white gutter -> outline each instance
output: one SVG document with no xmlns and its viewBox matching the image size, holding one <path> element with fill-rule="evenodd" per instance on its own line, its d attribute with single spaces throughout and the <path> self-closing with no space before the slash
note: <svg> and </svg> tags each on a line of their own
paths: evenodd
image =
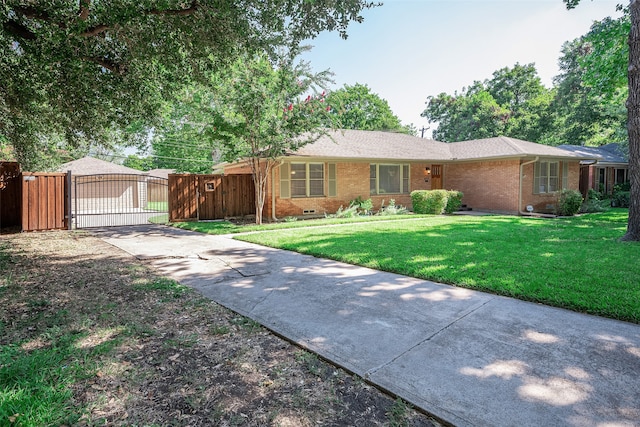
<svg viewBox="0 0 640 427">
<path fill-rule="evenodd" d="M 539 160 L 539 156 L 537 156 L 532 160 L 527 162 L 521 163 L 520 168 L 519 184 L 518 211 L 520 215 L 532 216 L 530 212 L 526 212 L 522 210 L 522 197 L 523 175 L 524 166 L 537 162 Z"/>
<path fill-rule="evenodd" d="M 280 167 L 284 162 L 284 160 L 280 160 L 280 163 L 272 168 L 271 176 L 272 198 L 272 220 L 274 221 L 278 221 L 278 220 L 275 214 L 276 202 L 275 196 L 276 198 L 275 189 L 276 188 L 275 181 L 275 169 Z"/>
</svg>

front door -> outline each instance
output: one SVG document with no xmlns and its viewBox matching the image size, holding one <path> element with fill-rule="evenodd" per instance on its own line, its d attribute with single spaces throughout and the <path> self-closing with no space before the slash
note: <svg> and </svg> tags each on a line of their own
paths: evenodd
<svg viewBox="0 0 640 427">
<path fill-rule="evenodd" d="M 433 190 L 437 189 L 441 189 L 443 188 L 442 183 L 442 176 L 443 166 L 441 165 L 431 165 L 431 189 Z"/>
</svg>

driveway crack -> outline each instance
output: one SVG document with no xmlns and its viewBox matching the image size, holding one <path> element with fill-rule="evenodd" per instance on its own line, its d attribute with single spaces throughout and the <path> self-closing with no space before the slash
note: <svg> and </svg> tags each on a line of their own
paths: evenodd
<svg viewBox="0 0 640 427">
<path fill-rule="evenodd" d="M 365 372 L 364 378 L 367 379 L 381 369 L 395 362 L 402 357 L 416 348 L 429 341 L 458 322 L 479 310 L 496 298 L 492 297 L 486 301 L 471 310 L 456 318 L 441 328 L 417 343 L 399 354 L 392 359 L 384 363 Z"/>
</svg>

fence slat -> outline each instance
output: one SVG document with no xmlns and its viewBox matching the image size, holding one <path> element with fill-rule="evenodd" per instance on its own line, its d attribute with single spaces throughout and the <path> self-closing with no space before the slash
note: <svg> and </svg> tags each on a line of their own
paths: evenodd
<svg viewBox="0 0 640 427">
<path fill-rule="evenodd" d="M 22 231 L 34 231 L 60 229 L 64 229 L 68 228 L 68 208 L 65 194 L 68 189 L 66 189 L 67 177 L 66 173 L 35 173 L 23 172 L 20 178 L 22 182 Z"/>
<path fill-rule="evenodd" d="M 169 174 L 169 221 L 202 220 L 211 220 L 255 214 L 255 199 L 253 179 L 251 175 L 203 175 L 181 174 Z"/>
</svg>

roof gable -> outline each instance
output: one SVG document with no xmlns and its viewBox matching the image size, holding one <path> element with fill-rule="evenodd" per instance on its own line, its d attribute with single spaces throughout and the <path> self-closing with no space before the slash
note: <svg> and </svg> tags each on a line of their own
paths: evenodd
<svg viewBox="0 0 640 427">
<path fill-rule="evenodd" d="M 347 130 L 338 130 L 330 132 L 315 142 L 302 147 L 289 155 L 299 157 L 360 159 L 414 160 L 447 160 L 450 156 L 448 144 L 429 139 L 425 139 L 405 134 L 377 131 Z"/>
<path fill-rule="evenodd" d="M 87 156 L 61 165 L 57 170 L 61 172 L 71 171 L 75 175 L 111 174 L 127 174 L 146 175 L 146 173 L 138 170 L 102 160 Z"/>
<path fill-rule="evenodd" d="M 453 161 L 504 158 L 542 157 L 572 159 L 591 159 L 591 156 L 564 150 L 560 148 L 507 137 L 499 137 L 473 140 L 450 143 L 446 143 L 405 134 L 377 131 L 346 130 L 330 131 L 328 136 L 323 136 L 317 141 L 302 147 L 289 155 L 297 157 L 330 158 L 407 161 Z"/>
<path fill-rule="evenodd" d="M 452 160 L 467 160 L 497 158 L 524 157 L 538 156 L 543 157 L 580 159 L 582 155 L 555 147 L 503 136 L 481 139 L 451 143 Z"/>
<path fill-rule="evenodd" d="M 591 159 L 596 160 L 600 163 L 609 163 L 624 164 L 628 163 L 628 160 L 622 151 L 619 144 L 615 143 L 611 143 L 600 147 L 592 147 L 573 145 L 561 145 L 560 148 Z"/>
</svg>

